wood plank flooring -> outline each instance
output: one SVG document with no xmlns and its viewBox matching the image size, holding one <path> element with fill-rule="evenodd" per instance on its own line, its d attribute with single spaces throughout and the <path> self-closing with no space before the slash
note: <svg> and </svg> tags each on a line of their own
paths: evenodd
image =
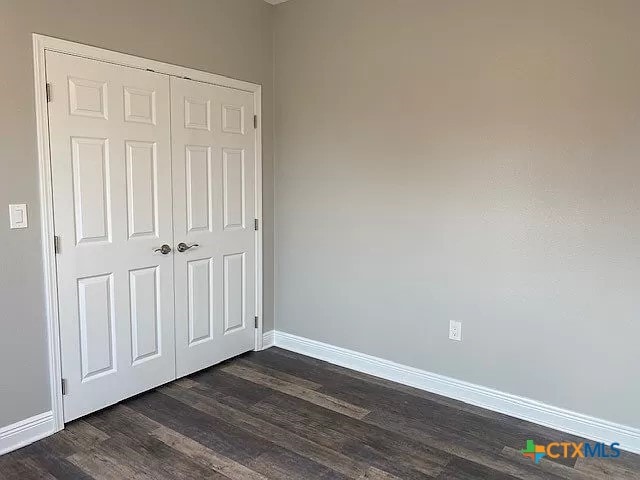
<svg viewBox="0 0 640 480">
<path fill-rule="evenodd" d="M 276 348 L 257 353 L 251 353 L 151 391 L 67 425 L 64 431 L 0 458 L 0 479 L 133 479 L 137 480 L 192 479 L 443 479 L 640 479 L 640 456 L 624 453 L 617 459 L 543 459 L 538 466 L 520 453 L 528 438 L 540 443 L 555 441 L 582 441 L 573 436 L 322 362 Z"/>
</svg>

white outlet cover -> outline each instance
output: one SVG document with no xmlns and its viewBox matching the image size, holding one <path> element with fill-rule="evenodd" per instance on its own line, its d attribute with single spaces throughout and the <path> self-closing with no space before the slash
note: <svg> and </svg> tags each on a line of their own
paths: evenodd
<svg viewBox="0 0 640 480">
<path fill-rule="evenodd" d="M 28 224 L 27 213 L 27 204 L 11 204 L 9 206 L 10 228 L 13 229 L 27 228 Z"/>
<path fill-rule="evenodd" d="M 456 341 L 462 341 L 462 326 L 461 322 L 457 321 L 450 321 L 449 332 L 449 339 Z"/>
</svg>

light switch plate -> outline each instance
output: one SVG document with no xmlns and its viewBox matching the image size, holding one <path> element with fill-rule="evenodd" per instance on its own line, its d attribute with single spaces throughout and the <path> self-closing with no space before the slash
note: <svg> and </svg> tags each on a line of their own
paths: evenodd
<svg viewBox="0 0 640 480">
<path fill-rule="evenodd" d="M 28 224 L 27 213 L 27 204 L 11 204 L 9 206 L 10 228 L 13 229 L 27 228 Z"/>
</svg>

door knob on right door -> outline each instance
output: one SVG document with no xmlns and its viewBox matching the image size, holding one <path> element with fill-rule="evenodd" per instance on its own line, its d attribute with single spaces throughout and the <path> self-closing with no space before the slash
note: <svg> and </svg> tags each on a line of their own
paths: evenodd
<svg viewBox="0 0 640 480">
<path fill-rule="evenodd" d="M 182 253 L 192 248 L 199 247 L 199 244 L 195 243 L 191 245 L 187 245 L 186 243 L 182 242 L 178 244 L 177 249 L 177 250 Z"/>
</svg>

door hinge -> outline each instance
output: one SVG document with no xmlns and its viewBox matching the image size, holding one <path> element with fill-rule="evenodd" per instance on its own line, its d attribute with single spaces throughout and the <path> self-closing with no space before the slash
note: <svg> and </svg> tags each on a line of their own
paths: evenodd
<svg viewBox="0 0 640 480">
<path fill-rule="evenodd" d="M 254 321 L 254 326 L 257 330 L 258 326 L 258 316 L 255 316 L 254 318 L 255 322 Z"/>
<path fill-rule="evenodd" d="M 259 230 L 259 221 L 258 219 L 254 219 L 254 230 L 257 231 Z"/>
<path fill-rule="evenodd" d="M 63 378 L 61 381 L 62 389 L 62 395 L 66 395 L 68 390 L 67 384 L 67 380 Z"/>
<path fill-rule="evenodd" d="M 258 119 L 257 115 L 254 115 L 254 128 L 257 129 L 258 125 Z"/>
<path fill-rule="evenodd" d="M 50 101 L 51 103 L 52 96 L 51 89 L 51 85 L 50 83 L 46 83 L 46 96 L 48 104 Z"/>
<path fill-rule="evenodd" d="M 60 252 L 60 237 L 56 235 L 55 237 L 54 235 L 54 252 L 55 254 L 59 254 Z"/>
</svg>

